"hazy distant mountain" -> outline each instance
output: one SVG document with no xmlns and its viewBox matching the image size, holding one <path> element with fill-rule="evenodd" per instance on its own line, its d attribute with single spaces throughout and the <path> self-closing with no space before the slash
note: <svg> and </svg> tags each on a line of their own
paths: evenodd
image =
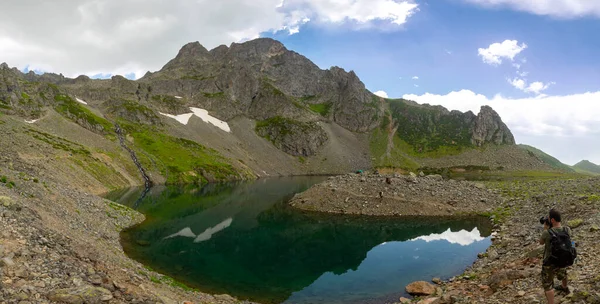
<svg viewBox="0 0 600 304">
<path fill-rule="evenodd" d="M 587 173 L 596 175 L 600 175 L 600 166 L 593 163 L 587 160 L 583 160 L 573 166 L 573 168 L 577 171 L 581 173 Z"/>
</svg>

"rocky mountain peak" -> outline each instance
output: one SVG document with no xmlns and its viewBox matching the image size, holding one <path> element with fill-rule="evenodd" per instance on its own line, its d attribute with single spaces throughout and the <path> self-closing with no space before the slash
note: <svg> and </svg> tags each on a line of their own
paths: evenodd
<svg viewBox="0 0 600 304">
<path fill-rule="evenodd" d="M 512 145 L 516 143 L 513 135 L 509 129 L 497 113 L 491 107 L 486 105 L 481 107 L 480 111 L 476 118 L 472 131 L 472 137 L 471 142 L 477 146 L 481 146 L 487 143 L 493 143 L 498 145 L 505 144 Z"/>
<path fill-rule="evenodd" d="M 175 58 L 168 62 L 163 68 L 163 70 L 168 70 L 180 68 L 184 68 L 193 65 L 198 62 L 206 62 L 212 57 L 208 50 L 198 42 L 190 42 L 182 47 Z"/>
<path fill-rule="evenodd" d="M 188 58 L 195 58 L 204 57 L 208 55 L 209 55 L 209 53 L 207 49 L 198 42 L 197 41 L 195 42 L 191 42 L 183 46 L 176 57 L 177 58 L 183 59 Z"/>
</svg>

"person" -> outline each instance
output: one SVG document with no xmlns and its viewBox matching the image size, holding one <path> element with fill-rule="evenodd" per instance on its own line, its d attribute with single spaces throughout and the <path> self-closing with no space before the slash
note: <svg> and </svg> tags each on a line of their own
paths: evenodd
<svg viewBox="0 0 600 304">
<path fill-rule="evenodd" d="M 555 289 L 569 295 L 570 291 L 567 284 L 567 271 L 566 267 L 562 268 L 548 264 L 548 258 L 552 255 L 551 240 L 551 234 L 550 229 L 554 234 L 558 233 L 565 232 L 572 238 L 572 233 L 570 227 L 562 227 L 561 222 L 561 216 L 560 212 L 554 209 L 551 209 L 547 218 L 544 219 L 544 231 L 543 231 L 540 239 L 540 243 L 545 245 L 543 265 L 541 274 L 542 280 L 542 285 L 544 289 L 547 300 L 549 304 L 554 304 L 554 289 Z M 561 281 L 561 285 L 554 287 L 554 278 L 556 276 Z"/>
</svg>

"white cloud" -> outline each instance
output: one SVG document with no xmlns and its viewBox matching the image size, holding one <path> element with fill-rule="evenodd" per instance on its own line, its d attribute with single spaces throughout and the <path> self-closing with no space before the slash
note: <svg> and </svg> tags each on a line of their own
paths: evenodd
<svg viewBox="0 0 600 304">
<path fill-rule="evenodd" d="M 516 88 L 520 90 L 525 90 L 526 83 L 525 80 L 517 78 L 516 78 L 512 80 L 508 80 L 510 84 L 514 86 Z"/>
<path fill-rule="evenodd" d="M 488 48 L 479 48 L 478 51 L 479 56 L 481 56 L 483 61 L 488 64 L 493 65 L 497 65 L 501 64 L 503 59 L 514 60 L 514 57 L 528 47 L 524 42 L 520 46 L 517 40 L 506 40 L 501 43 L 495 43 L 491 44 Z"/>
<path fill-rule="evenodd" d="M 138 0 L 113 1 L 109 0 L 57 0 L 53 1 L 36 1 L 36 9 L 32 10 L 30 2 L 12 1 L 3 4 L 0 13 L 0 60 L 21 69 L 25 67 L 64 74 L 71 77 L 81 74 L 125 74 L 133 72 L 140 78 L 147 70 L 156 71 L 176 55 L 180 47 L 189 42 L 198 40 L 207 48 L 258 37 L 263 32 L 286 31 L 290 34 L 299 33 L 303 25 L 310 22 L 318 26 L 348 23 L 364 27 L 385 24 L 385 30 L 389 30 L 390 25 L 403 25 L 419 8 L 413 0 L 232 0 L 225 1 L 147 0 L 142 3 Z M 23 23 L 23 15 L 36 22 Z"/>
<path fill-rule="evenodd" d="M 527 92 L 531 92 L 536 94 L 540 94 L 543 91 L 547 89 L 552 84 L 554 84 L 554 82 L 545 84 L 542 82 L 538 82 L 540 81 L 531 83 L 530 84 L 525 90 Z"/>
<path fill-rule="evenodd" d="M 420 85 L 414 84 L 414 86 L 418 88 L 419 86 Z"/>
<path fill-rule="evenodd" d="M 374 94 L 380 97 L 385 98 L 389 98 L 387 93 L 384 91 L 377 91 L 372 94 Z"/>
<path fill-rule="evenodd" d="M 404 95 L 403 98 L 416 101 L 420 103 L 428 103 L 462 111 L 472 111 L 477 114 L 482 105 L 490 105 L 496 110 L 514 134 L 516 139 L 520 143 L 531 144 L 549 153 L 567 163 L 573 164 L 584 158 L 600 163 L 600 119 L 596 113 L 600 113 L 600 91 L 562 96 L 550 96 L 542 95 L 535 97 L 515 99 L 497 95 L 492 98 L 466 90 L 462 90 L 444 95 L 437 95 L 428 93 L 421 95 Z M 579 149 L 572 149 L 575 145 Z"/>
<path fill-rule="evenodd" d="M 413 80 L 417 80 L 420 78 L 417 76 L 413 76 L 412 78 Z"/>
<path fill-rule="evenodd" d="M 541 92 L 549 88 L 550 85 L 555 84 L 554 82 L 547 83 L 539 82 L 540 81 L 533 82 L 528 85 L 526 80 L 521 78 L 515 78 L 513 79 L 508 79 L 508 82 L 516 88 L 524 92 L 529 93 L 541 94 Z"/>
<path fill-rule="evenodd" d="M 509 0 L 465 0 L 465 1 L 481 5 L 486 7 L 497 8 L 508 7 L 519 11 L 523 11 L 539 15 L 546 15 L 564 18 L 573 18 L 587 16 L 593 16 L 600 17 L 600 1 L 592 0 Z"/>
</svg>

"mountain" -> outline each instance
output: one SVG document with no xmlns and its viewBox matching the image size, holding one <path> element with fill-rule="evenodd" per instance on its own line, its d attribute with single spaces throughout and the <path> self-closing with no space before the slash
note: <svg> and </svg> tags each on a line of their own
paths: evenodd
<svg viewBox="0 0 600 304">
<path fill-rule="evenodd" d="M 596 175 L 600 175 L 600 166 L 593 163 L 587 160 L 583 160 L 573 166 L 574 169 L 578 172 L 586 174 Z"/>
<path fill-rule="evenodd" d="M 0 111 L 12 120 L 11 126 L 55 151 L 88 151 L 73 163 L 97 179 L 105 171 L 131 183 L 141 181 L 132 164 L 123 164 L 124 159 L 133 155 L 139 168 L 153 182 L 186 183 L 233 180 L 276 175 L 329 174 L 386 166 L 415 170 L 421 167 L 480 166 L 510 170 L 553 169 L 516 146 L 512 133 L 492 108 L 484 105 L 479 113 L 450 111 L 440 106 L 423 105 L 404 99 L 383 99 L 369 92 L 355 73 L 338 67 L 322 70 L 304 56 L 286 49 L 284 45 L 274 40 L 263 38 L 208 50 L 197 42 L 187 44 L 160 70 L 133 81 L 118 75 L 106 80 L 93 80 L 86 76 L 71 79 L 59 74 L 24 74 L 6 64 L 0 65 Z M 115 186 L 101 179 L 108 189 Z M 18 145 L 5 149 L 17 149 Z"/>
<path fill-rule="evenodd" d="M 575 170 L 571 167 L 559 161 L 559 160 L 552 156 L 534 147 L 527 145 L 521 144 L 518 146 L 527 151 L 532 155 L 533 155 L 554 168 L 567 172 L 574 172 Z"/>
</svg>

